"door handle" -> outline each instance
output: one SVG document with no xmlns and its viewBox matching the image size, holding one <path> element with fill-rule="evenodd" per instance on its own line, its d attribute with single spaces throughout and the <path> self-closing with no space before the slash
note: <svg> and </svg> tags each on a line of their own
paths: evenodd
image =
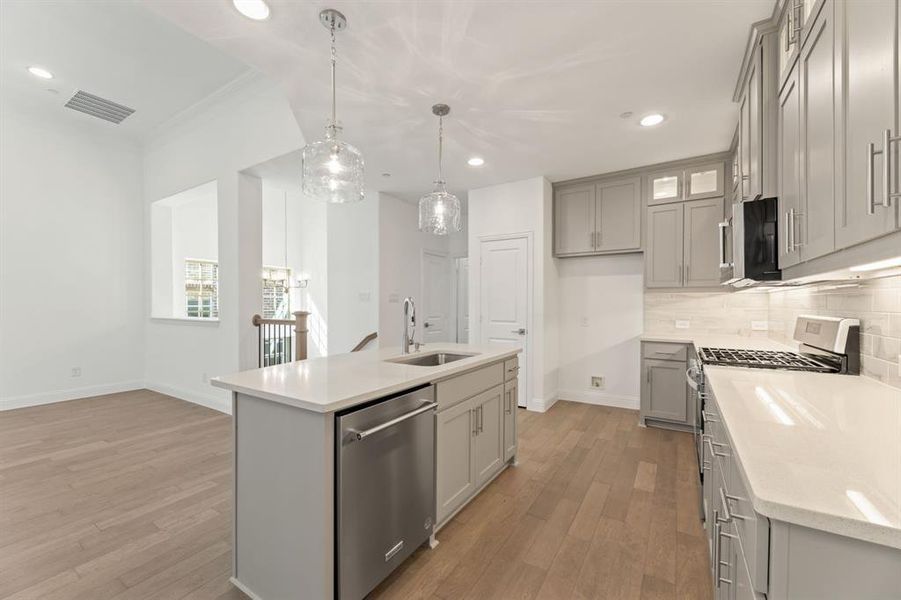
<svg viewBox="0 0 901 600">
<path fill-rule="evenodd" d="M 525 329 L 527 328 L 521 328 L 517 329 L 511 330 L 511 333 L 515 333 L 519 335 L 525 335 L 527 330 Z"/>
<path fill-rule="evenodd" d="M 730 265 L 726 261 L 726 250 L 725 243 L 726 231 L 729 225 L 728 220 L 717 224 L 719 231 L 719 244 L 720 268 L 728 268 Z"/>
</svg>

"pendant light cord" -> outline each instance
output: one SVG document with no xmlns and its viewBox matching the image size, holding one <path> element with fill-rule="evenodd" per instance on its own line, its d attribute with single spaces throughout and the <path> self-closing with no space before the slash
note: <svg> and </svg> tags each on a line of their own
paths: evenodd
<svg viewBox="0 0 901 600">
<path fill-rule="evenodd" d="M 438 148 L 438 180 L 443 182 L 442 164 L 443 148 L 443 117 L 439 115 L 439 125 Z"/>
<path fill-rule="evenodd" d="M 331 85 L 332 93 L 331 114 L 332 126 L 337 127 L 336 112 L 336 47 L 335 26 L 333 22 L 330 28 L 331 42 Z"/>
</svg>

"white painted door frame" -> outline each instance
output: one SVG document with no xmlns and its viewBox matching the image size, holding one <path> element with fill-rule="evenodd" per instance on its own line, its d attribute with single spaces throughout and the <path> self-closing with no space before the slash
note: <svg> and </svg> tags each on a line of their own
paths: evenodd
<svg viewBox="0 0 901 600">
<path fill-rule="evenodd" d="M 481 302 L 482 246 L 484 242 L 526 239 L 527 279 L 527 326 L 527 333 L 524 344 L 526 359 L 525 369 L 527 377 L 519 377 L 519 406 L 528 408 L 532 403 L 532 396 L 535 385 L 534 350 L 533 338 L 535 329 L 533 316 L 534 298 L 534 231 L 524 231 L 511 233 L 479 236 L 475 251 L 476 255 L 470 258 L 470 343 L 481 343 L 482 335 L 481 323 L 483 314 Z M 520 360 L 521 370 L 523 360 Z"/>
</svg>

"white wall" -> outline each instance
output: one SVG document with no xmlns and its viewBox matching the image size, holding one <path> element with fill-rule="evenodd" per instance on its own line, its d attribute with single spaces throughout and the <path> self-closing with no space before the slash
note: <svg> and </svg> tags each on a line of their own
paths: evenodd
<svg viewBox="0 0 901 600">
<path fill-rule="evenodd" d="M 550 183 L 542 176 L 530 179 L 469 191 L 468 198 L 469 230 L 468 239 L 470 262 L 470 319 L 471 341 L 477 344 L 480 338 L 480 309 L 479 305 L 480 287 L 480 237 L 487 236 L 530 232 L 533 238 L 532 258 L 533 270 L 532 310 L 530 329 L 531 356 L 529 365 L 523 367 L 529 376 L 531 398 L 527 398 L 528 407 L 537 410 L 545 410 L 556 400 L 557 358 L 557 334 L 553 308 L 556 304 L 556 279 L 550 245 L 552 191 Z"/>
<path fill-rule="evenodd" d="M 284 96 L 278 86 L 257 77 L 227 95 L 213 100 L 159 132 L 146 144 L 144 158 L 144 200 L 146 219 L 149 225 L 149 207 L 152 202 L 209 181 L 218 181 L 218 228 L 220 275 L 220 323 L 204 323 L 151 319 L 145 320 L 145 382 L 149 388 L 224 410 L 228 408 L 228 394 L 209 385 L 206 378 L 255 366 L 256 336 L 250 320 L 253 313 L 261 310 L 260 267 L 262 263 L 262 192 L 260 180 L 240 173 L 244 169 L 303 146 L 304 140 Z M 150 315 L 149 300 L 144 307 L 144 315 Z M 149 245 L 149 232 L 145 232 L 145 246 Z M 149 277 L 149 262 L 144 268 Z"/>
<path fill-rule="evenodd" d="M 367 190 L 363 202 L 348 204 L 327 204 L 328 316 L 328 353 L 332 354 L 348 352 L 367 335 L 378 330 L 379 258 L 379 204 L 378 191 Z"/>
<path fill-rule="evenodd" d="M 643 331 L 643 254 L 625 254 L 613 256 L 574 258 L 558 260 L 559 276 L 559 398 L 608 405 L 637 409 L 639 404 L 640 367 L 639 362 L 640 345 L 639 338 Z M 591 389 L 591 378 L 594 374 L 605 378 L 605 388 L 601 390 Z"/>
<path fill-rule="evenodd" d="M 141 148 L 113 133 L 68 119 L 68 115 L 22 106 L 6 98 L 0 104 L 0 315 L 0 408 L 11 408 L 142 387 L 143 335 L 141 324 L 144 302 L 142 247 Z M 72 368 L 81 368 L 81 377 L 72 377 Z"/>
</svg>

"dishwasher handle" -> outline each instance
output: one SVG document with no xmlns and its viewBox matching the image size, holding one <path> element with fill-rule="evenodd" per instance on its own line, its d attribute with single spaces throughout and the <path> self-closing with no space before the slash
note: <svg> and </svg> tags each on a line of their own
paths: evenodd
<svg viewBox="0 0 901 600">
<path fill-rule="evenodd" d="M 404 421 L 431 410 L 437 407 L 437 402 L 428 402 L 418 408 L 371 428 L 362 431 L 354 429 L 347 429 L 352 436 L 351 441 L 356 440 L 362 440 L 367 437 L 398 424 Z"/>
</svg>

